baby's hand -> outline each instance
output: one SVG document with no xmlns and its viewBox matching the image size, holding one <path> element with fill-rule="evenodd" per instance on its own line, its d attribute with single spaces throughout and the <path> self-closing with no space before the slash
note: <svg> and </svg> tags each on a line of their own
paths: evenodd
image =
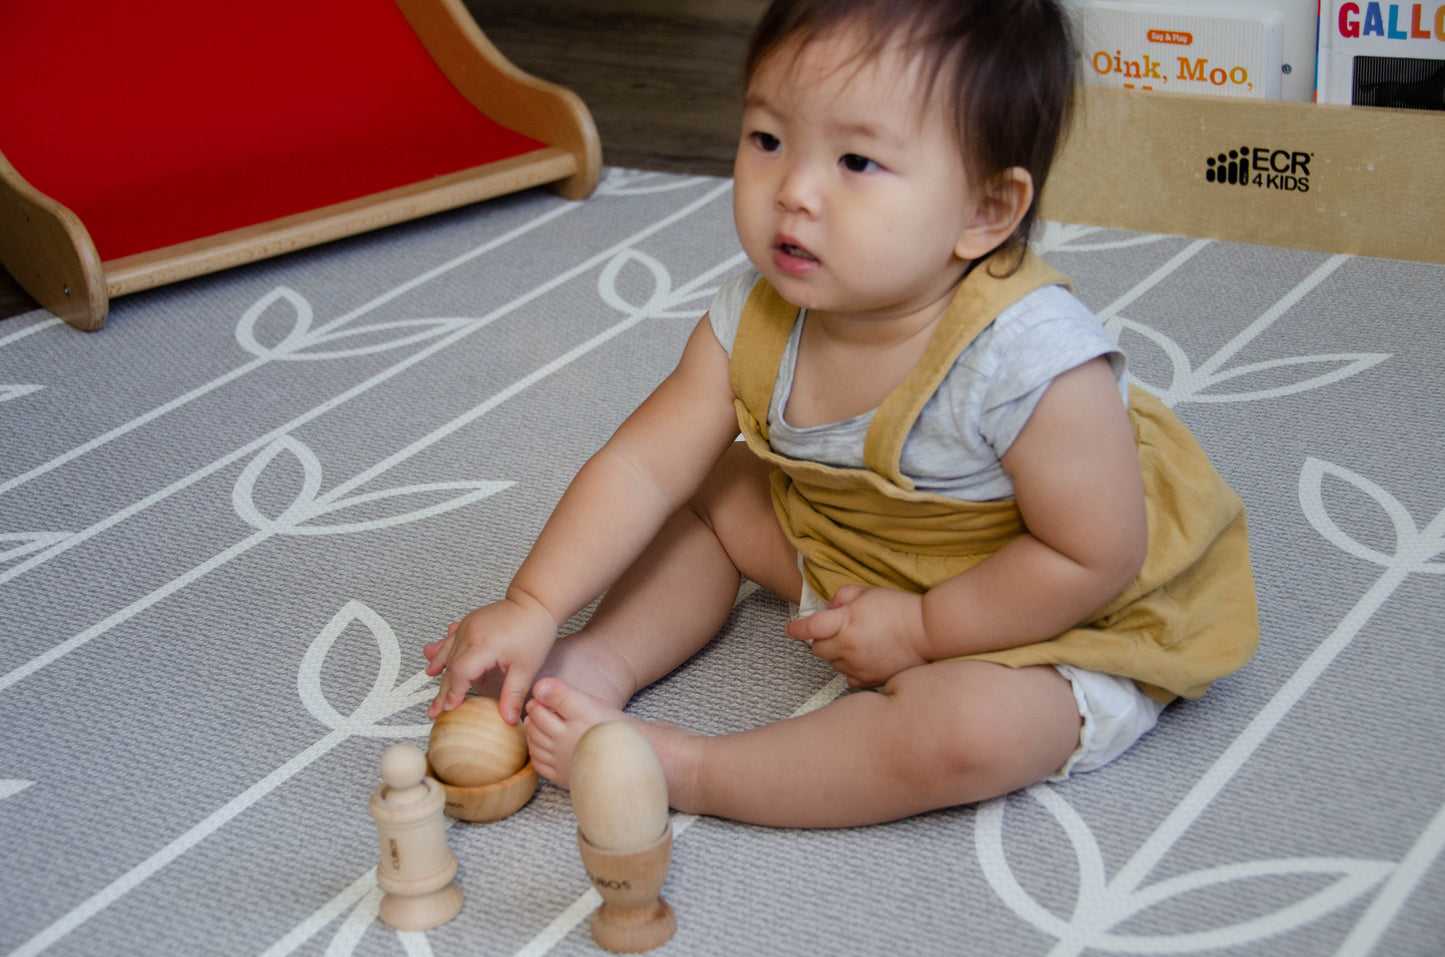
<svg viewBox="0 0 1445 957">
<path fill-rule="evenodd" d="M 558 623 L 538 604 L 515 601 L 510 597 L 471 612 L 449 630 L 446 639 L 425 646 L 423 650 L 429 662 L 425 672 L 431 676 L 442 675 L 439 689 L 426 714 L 431 719 L 459 705 L 473 684 L 495 668 L 503 675 L 503 682 L 499 700 L 499 710 L 504 720 L 514 725 L 520 720 L 527 692 L 556 638 Z"/>
<path fill-rule="evenodd" d="M 901 671 L 926 662 L 917 649 L 923 646 L 922 596 L 886 588 L 848 585 L 839 589 L 824 611 L 789 623 L 785 631 L 792 638 L 812 641 L 812 652 L 846 676 L 850 687 L 866 688 L 879 686 Z"/>
</svg>

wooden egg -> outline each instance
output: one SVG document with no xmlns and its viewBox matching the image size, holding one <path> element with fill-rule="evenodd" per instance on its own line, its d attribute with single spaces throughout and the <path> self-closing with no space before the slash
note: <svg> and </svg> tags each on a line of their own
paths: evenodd
<svg viewBox="0 0 1445 957">
<path fill-rule="evenodd" d="M 644 736 L 632 726 L 624 722 L 609 722 L 595 726 L 584 734 L 575 748 L 570 766 L 570 789 L 573 806 L 581 834 L 597 848 L 627 853 L 656 843 L 667 827 L 669 803 L 664 773 L 656 754 Z"/>
<path fill-rule="evenodd" d="M 427 757 L 432 769 L 441 782 L 462 787 L 470 787 L 491 784 L 509 777 L 523 768 L 528 758 L 524 729 L 520 726 L 509 725 L 501 718 L 497 700 L 473 696 L 465 699 L 458 707 L 439 716 L 430 732 Z"/>
</svg>

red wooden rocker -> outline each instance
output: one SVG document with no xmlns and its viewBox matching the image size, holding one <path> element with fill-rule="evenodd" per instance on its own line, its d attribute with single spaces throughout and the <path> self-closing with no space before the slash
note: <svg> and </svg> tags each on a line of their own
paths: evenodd
<svg viewBox="0 0 1445 957">
<path fill-rule="evenodd" d="M 601 148 L 590 114 L 575 93 L 520 72 L 486 38 L 458 0 L 250 0 L 242 4 L 155 0 L 139 4 L 98 4 L 87 0 L 46 0 L 0 7 L 0 262 L 41 305 L 81 330 L 99 329 L 116 297 L 542 184 L 573 200 L 589 196 L 600 174 Z"/>
</svg>

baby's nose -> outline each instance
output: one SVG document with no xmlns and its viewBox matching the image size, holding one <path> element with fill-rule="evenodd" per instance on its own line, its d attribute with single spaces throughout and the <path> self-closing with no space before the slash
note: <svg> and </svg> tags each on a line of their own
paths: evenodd
<svg viewBox="0 0 1445 957">
<path fill-rule="evenodd" d="M 809 167 L 803 163 L 795 163 L 789 169 L 778 187 L 777 200 L 779 207 L 788 212 L 816 213 L 820 200 L 817 178 Z"/>
</svg>

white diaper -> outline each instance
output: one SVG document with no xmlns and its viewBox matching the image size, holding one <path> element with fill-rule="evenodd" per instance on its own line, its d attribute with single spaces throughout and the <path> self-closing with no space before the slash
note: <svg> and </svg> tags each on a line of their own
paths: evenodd
<svg viewBox="0 0 1445 957">
<path fill-rule="evenodd" d="M 788 603 L 792 620 L 810 616 L 826 609 L 827 605 L 811 588 L 805 578 L 802 584 L 802 590 L 799 604 Z M 801 572 L 802 566 L 802 557 L 799 556 L 798 563 Z"/>
<path fill-rule="evenodd" d="M 1159 715 L 1165 707 L 1146 694 L 1130 679 L 1061 664 L 1054 666 L 1071 684 L 1077 706 L 1083 721 L 1079 745 L 1059 771 L 1045 780 L 1060 781 L 1067 779 L 1071 773 L 1095 770 L 1118 757 L 1155 726 Z"/>
<path fill-rule="evenodd" d="M 1070 682 L 1079 713 L 1083 720 L 1079 745 L 1059 771 L 1044 780 L 1064 781 L 1073 773 L 1091 771 L 1101 767 L 1118 757 L 1154 727 L 1164 707 L 1146 694 L 1130 679 L 1067 665 L 1055 665 L 1056 670 Z M 804 581 L 799 604 L 789 606 L 793 619 L 809 616 L 825 609 L 827 604 Z"/>
</svg>

